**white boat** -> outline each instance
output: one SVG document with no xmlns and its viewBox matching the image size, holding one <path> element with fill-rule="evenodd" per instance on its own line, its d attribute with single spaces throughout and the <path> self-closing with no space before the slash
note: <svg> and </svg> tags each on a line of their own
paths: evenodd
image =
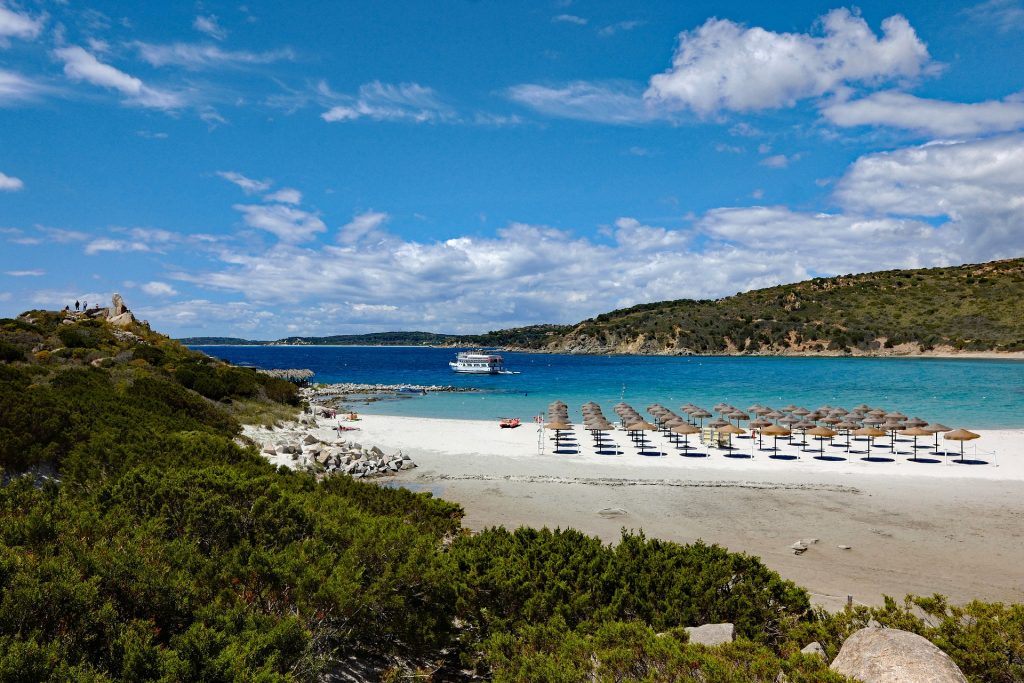
<svg viewBox="0 0 1024 683">
<path fill-rule="evenodd" d="M 458 352 L 455 361 L 449 362 L 449 366 L 456 372 L 474 374 L 518 374 L 517 372 L 509 371 L 504 368 L 504 361 L 501 355 L 487 353 L 482 351 L 473 351 L 471 352 Z"/>
</svg>

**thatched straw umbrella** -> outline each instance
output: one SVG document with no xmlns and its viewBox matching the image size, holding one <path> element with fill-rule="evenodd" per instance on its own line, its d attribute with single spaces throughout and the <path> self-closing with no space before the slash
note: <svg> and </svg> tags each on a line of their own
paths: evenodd
<svg viewBox="0 0 1024 683">
<path fill-rule="evenodd" d="M 698 409 L 690 413 L 691 417 L 700 421 L 700 426 L 703 427 L 703 419 L 712 417 L 712 413 L 709 412 L 703 409 Z"/>
<path fill-rule="evenodd" d="M 960 462 L 964 462 L 964 442 L 980 438 L 980 435 L 965 429 L 959 428 L 948 432 L 943 435 L 943 439 L 959 441 L 961 444 L 961 455 Z"/>
<path fill-rule="evenodd" d="M 805 432 L 815 437 L 821 437 L 819 442 L 820 444 L 819 457 L 823 457 L 824 438 L 828 438 L 830 439 L 835 436 L 837 432 L 827 427 L 821 426 L 817 426 Z"/>
<path fill-rule="evenodd" d="M 772 422 L 763 418 L 751 421 L 748 426 L 753 430 L 758 430 L 757 437 L 758 435 L 758 448 L 760 449 L 763 443 L 763 430 L 773 424 Z"/>
<path fill-rule="evenodd" d="M 845 431 L 847 436 L 846 445 L 847 451 L 849 451 L 850 445 L 850 433 L 851 431 L 859 428 L 859 424 L 855 422 L 845 420 L 834 425 L 835 428 Z"/>
<path fill-rule="evenodd" d="M 727 448 L 733 448 L 731 440 L 733 434 L 742 434 L 746 433 L 746 430 L 738 426 L 727 423 L 726 425 L 718 430 L 721 433 L 726 433 L 728 436 L 728 443 Z"/>
<path fill-rule="evenodd" d="M 700 433 L 701 429 L 693 425 L 684 422 L 684 423 L 670 428 L 670 430 L 673 434 L 683 436 L 685 442 L 680 447 L 677 440 L 676 447 L 682 450 L 688 450 L 692 448 L 688 443 L 688 436 L 692 434 Z"/>
<path fill-rule="evenodd" d="M 927 436 L 932 434 L 928 431 L 919 426 L 912 426 L 898 432 L 900 435 L 913 437 L 913 455 L 911 459 L 915 461 L 918 460 L 917 455 L 917 438 L 921 436 Z"/>
<path fill-rule="evenodd" d="M 938 434 L 941 432 L 947 432 L 952 431 L 952 428 L 946 426 L 940 423 L 929 423 L 923 428 L 925 429 L 934 435 L 934 450 L 935 454 L 939 454 Z"/>
<path fill-rule="evenodd" d="M 855 436 L 864 436 L 868 438 L 868 448 L 867 452 L 869 459 L 871 456 L 871 448 L 873 439 L 881 436 L 885 436 L 887 432 L 872 426 L 866 426 L 855 430 L 851 433 Z"/>
<path fill-rule="evenodd" d="M 774 437 L 774 441 L 773 450 L 777 452 L 778 451 L 777 442 L 780 436 L 791 436 L 791 431 L 785 427 L 775 424 L 773 424 L 761 430 L 763 434 Z"/>
</svg>

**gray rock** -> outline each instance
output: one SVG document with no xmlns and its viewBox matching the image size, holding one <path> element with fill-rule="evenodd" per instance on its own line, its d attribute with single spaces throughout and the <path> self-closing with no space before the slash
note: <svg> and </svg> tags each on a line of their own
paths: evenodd
<svg viewBox="0 0 1024 683">
<path fill-rule="evenodd" d="M 852 546 L 846 545 L 841 544 L 837 546 L 840 549 L 846 550 L 850 550 Z"/>
<path fill-rule="evenodd" d="M 735 629 L 733 623 L 722 623 L 720 624 L 708 624 L 696 627 L 685 627 L 689 637 L 689 642 L 711 646 L 732 642 L 735 640 Z"/>
<path fill-rule="evenodd" d="M 898 629 L 876 628 L 866 627 L 852 634 L 844 643 L 838 655 L 831 665 L 832 670 L 865 683 L 967 683 L 967 679 L 948 655 L 922 636 Z"/>
<path fill-rule="evenodd" d="M 384 454 L 382 450 L 376 446 L 374 446 L 369 449 L 370 453 L 376 456 L 383 456 Z"/>
<path fill-rule="evenodd" d="M 815 641 L 802 648 L 801 653 L 819 656 L 824 662 L 828 663 L 828 657 L 822 645 L 819 642 Z"/>
<path fill-rule="evenodd" d="M 311 434 L 307 434 L 302 438 L 302 443 L 309 445 L 319 443 L 318 439 Z"/>
<path fill-rule="evenodd" d="M 119 315 L 109 317 L 107 320 L 110 324 L 121 327 L 126 327 L 136 322 L 135 318 L 131 312 L 125 312 Z"/>
<path fill-rule="evenodd" d="M 262 452 L 271 455 L 277 455 L 277 450 L 274 444 L 269 442 L 263 445 Z"/>
<path fill-rule="evenodd" d="M 127 312 L 127 308 L 124 303 L 123 299 L 119 293 L 115 293 L 112 298 L 111 316 L 119 316 Z"/>
</svg>

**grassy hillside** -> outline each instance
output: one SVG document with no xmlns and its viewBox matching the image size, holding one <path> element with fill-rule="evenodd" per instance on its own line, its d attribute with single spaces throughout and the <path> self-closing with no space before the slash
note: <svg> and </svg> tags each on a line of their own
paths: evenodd
<svg viewBox="0 0 1024 683">
<path fill-rule="evenodd" d="M 296 412 L 297 395 L 292 385 L 211 359 L 136 324 L 122 330 L 105 323 L 35 310 L 0 327 L 0 681 L 315 681 L 332 672 L 349 680 L 640 681 L 776 681 L 781 671 L 792 681 L 841 681 L 818 658 L 798 653 L 807 642 L 817 639 L 833 657 L 845 636 L 871 619 L 924 634 L 947 651 L 974 681 L 1013 681 L 1024 671 L 1024 607 L 977 603 L 957 609 L 937 599 L 829 615 L 810 609 L 808 594 L 749 556 L 701 543 L 683 546 L 626 532 L 614 547 L 572 530 L 490 529 L 474 535 L 462 529 L 459 506 L 421 494 L 364 483 L 342 474 L 326 478 L 275 468 L 238 439 L 240 416 L 286 417 Z M 721 621 L 735 623 L 738 641 L 716 649 L 689 644 L 682 626 Z"/>
<path fill-rule="evenodd" d="M 958 267 L 889 271 L 825 278 L 746 292 L 718 300 L 675 300 L 640 305 L 600 315 L 546 338 L 510 330 L 503 333 L 509 345 L 542 350 L 588 353 L 837 353 L 884 352 L 893 348 L 910 353 L 935 349 L 1024 351 L 1024 258 Z"/>
</svg>

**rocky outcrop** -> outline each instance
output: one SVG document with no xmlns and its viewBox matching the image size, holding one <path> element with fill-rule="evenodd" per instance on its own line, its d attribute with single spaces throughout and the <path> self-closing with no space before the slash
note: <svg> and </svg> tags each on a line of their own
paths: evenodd
<svg viewBox="0 0 1024 683">
<path fill-rule="evenodd" d="M 312 417 L 302 416 L 297 423 L 289 423 L 278 429 L 266 429 L 259 427 L 246 427 L 243 433 L 259 446 L 261 454 L 277 464 L 284 464 L 290 468 L 308 471 L 320 475 L 347 474 L 355 478 L 367 478 L 389 475 L 417 467 L 411 458 L 400 452 L 389 454 L 375 446 L 365 447 L 361 443 L 322 438 L 323 431 Z"/>
<path fill-rule="evenodd" d="M 866 683 L 967 683 L 967 679 L 948 655 L 922 636 L 898 629 L 866 627 L 852 634 L 844 643 L 838 655 L 831 665 L 831 670 Z"/>
<path fill-rule="evenodd" d="M 114 293 L 112 299 L 112 306 L 110 312 L 111 317 L 116 317 L 121 315 L 128 311 L 123 299 L 119 293 Z"/>
<path fill-rule="evenodd" d="M 696 627 L 685 627 L 690 643 L 700 644 L 710 646 L 733 642 L 735 638 L 735 629 L 733 623 L 722 623 L 718 624 L 708 624 Z"/>
</svg>

